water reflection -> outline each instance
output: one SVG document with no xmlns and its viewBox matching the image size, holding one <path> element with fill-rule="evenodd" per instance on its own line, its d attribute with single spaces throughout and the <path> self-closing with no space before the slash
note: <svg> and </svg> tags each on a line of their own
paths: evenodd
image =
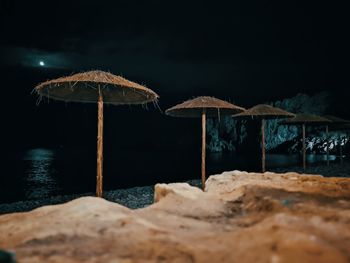
<svg viewBox="0 0 350 263">
<path fill-rule="evenodd" d="M 225 169 L 233 170 L 234 169 L 243 169 L 248 171 L 260 168 L 260 156 L 252 157 L 253 156 L 239 155 L 226 154 L 218 153 L 209 153 L 207 159 L 208 163 L 208 167 L 216 167 L 220 170 Z M 294 166 L 299 166 L 301 163 L 301 154 L 266 154 L 266 163 L 269 168 L 289 167 Z M 327 154 L 307 154 L 306 159 L 309 164 L 324 163 L 327 161 Z M 329 155 L 329 161 L 336 161 L 337 157 L 336 155 Z M 255 163 L 256 167 L 253 166 Z"/>
<path fill-rule="evenodd" d="M 23 158 L 24 161 L 28 163 L 28 165 L 26 168 L 24 181 L 25 185 L 25 195 L 27 199 L 36 199 L 48 197 L 59 189 L 58 183 L 53 176 L 55 172 L 52 166 L 52 163 L 54 159 L 54 151 L 42 148 L 38 148 L 36 149 L 32 149 L 26 152 Z"/>
</svg>

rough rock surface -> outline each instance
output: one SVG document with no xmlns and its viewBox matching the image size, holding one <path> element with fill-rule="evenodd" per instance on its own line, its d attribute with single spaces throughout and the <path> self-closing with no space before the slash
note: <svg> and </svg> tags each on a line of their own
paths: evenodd
<svg viewBox="0 0 350 263">
<path fill-rule="evenodd" d="M 342 178 L 326 178 L 316 175 L 303 175 L 295 173 L 278 174 L 272 173 L 259 174 L 234 171 L 210 177 L 207 181 L 205 192 L 184 184 L 156 185 L 155 190 L 155 198 L 157 202 L 146 208 L 131 210 L 118 204 L 94 197 L 83 197 L 61 205 L 41 207 L 30 212 L 9 214 L 0 216 L 0 248 L 15 252 L 18 262 L 206 262 L 350 262 L 350 179 Z"/>
</svg>

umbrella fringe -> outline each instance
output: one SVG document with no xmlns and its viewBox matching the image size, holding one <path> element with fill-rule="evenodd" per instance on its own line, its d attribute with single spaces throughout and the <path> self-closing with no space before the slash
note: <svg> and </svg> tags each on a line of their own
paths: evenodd
<svg viewBox="0 0 350 263">
<path fill-rule="evenodd" d="M 37 92 L 36 88 L 33 88 L 31 92 L 30 93 L 32 96 L 34 92 Z"/>
<path fill-rule="evenodd" d="M 42 97 L 41 95 L 39 96 L 38 97 L 36 101 L 36 106 L 39 106 L 40 102 L 41 103 L 43 95 Z"/>
<path fill-rule="evenodd" d="M 147 110 L 148 110 L 147 105 L 147 103 L 142 103 L 141 105 L 142 109 Z"/>
<path fill-rule="evenodd" d="M 105 103 L 116 104 L 114 105 L 136 104 L 140 104 L 144 102 L 151 102 L 159 96 L 151 90 L 141 85 L 110 73 L 96 70 L 82 73 L 72 74 L 71 76 L 63 77 L 53 80 L 44 82 L 38 85 L 35 89 L 41 95 L 47 96 L 48 90 L 52 88 L 56 90 L 52 90 L 50 98 L 63 101 L 69 101 L 93 103 L 95 100 L 94 93 L 90 90 L 98 90 L 95 86 L 96 82 L 100 84 L 102 89 L 107 89 L 112 95 L 108 94 Z M 67 96 L 67 91 L 74 91 L 74 95 L 71 97 Z M 84 87 L 86 87 L 87 91 L 80 92 Z M 134 93 L 134 96 L 129 97 L 130 93 Z M 79 92 L 77 95 L 77 90 L 79 88 Z"/>
<path fill-rule="evenodd" d="M 75 84 L 72 85 L 72 88 L 74 88 L 74 86 L 79 82 L 77 81 L 73 83 Z"/>
<path fill-rule="evenodd" d="M 245 110 L 244 108 L 240 107 L 225 101 L 212 97 L 204 96 L 200 96 L 202 97 L 198 97 L 186 101 L 170 108 L 165 111 L 166 114 L 176 117 L 200 117 L 203 109 L 205 109 L 208 111 L 206 113 L 207 117 L 217 117 L 221 118 L 221 114 L 227 115 L 231 115 Z"/>
<path fill-rule="evenodd" d="M 152 102 L 154 107 L 159 110 L 160 113 L 163 114 L 164 114 L 164 112 L 160 107 L 158 101 L 158 99 L 157 99 Z"/>
</svg>

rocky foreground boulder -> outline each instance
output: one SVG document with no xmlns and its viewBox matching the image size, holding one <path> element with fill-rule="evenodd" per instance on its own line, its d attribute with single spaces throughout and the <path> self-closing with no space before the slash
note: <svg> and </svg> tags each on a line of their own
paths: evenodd
<svg viewBox="0 0 350 263">
<path fill-rule="evenodd" d="M 287 262 L 350 262 L 350 179 L 342 178 L 327 178 L 317 175 L 303 175 L 295 173 L 278 174 L 272 173 L 259 174 L 234 171 L 208 177 L 205 192 L 185 184 L 159 184 L 155 186 L 155 203 L 147 208 L 132 210 L 117 204 L 96 197 L 83 197 L 61 205 L 45 206 L 26 213 L 17 213 L 0 216 L 0 248 L 15 253 L 18 262 L 63 262 L 67 263 L 80 262 L 242 262 L 270 262 L 274 263 Z"/>
</svg>

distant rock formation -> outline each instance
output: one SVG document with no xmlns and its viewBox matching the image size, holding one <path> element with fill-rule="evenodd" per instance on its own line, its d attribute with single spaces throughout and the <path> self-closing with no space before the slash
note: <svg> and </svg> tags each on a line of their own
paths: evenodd
<svg viewBox="0 0 350 263">
<path fill-rule="evenodd" d="M 329 94 L 326 92 L 323 92 L 310 96 L 303 94 L 299 94 L 292 98 L 279 101 L 272 103 L 272 106 L 281 108 L 294 113 L 309 113 L 319 115 L 324 115 L 330 104 L 329 99 Z M 272 120 L 267 122 L 266 127 L 266 148 L 267 150 L 275 148 L 279 145 L 287 141 L 300 137 L 301 131 L 300 127 L 296 126 L 284 126 L 278 125 L 279 120 Z M 323 136 L 322 132 L 320 136 Z"/>
<path fill-rule="evenodd" d="M 0 248 L 16 253 L 17 262 L 67 262 L 71 263 L 84 262 L 233 262 L 251 263 L 262 262 L 350 262 L 350 179 L 342 178 L 327 178 L 317 175 L 304 175 L 295 173 L 277 174 L 268 172 L 263 174 L 234 171 L 208 177 L 205 192 L 185 184 L 158 184 L 155 188 L 155 203 L 149 207 L 133 210 L 100 198 L 84 197 L 59 205 L 41 207 L 30 212 L 9 214 L 0 216 Z"/>
<path fill-rule="evenodd" d="M 252 121 L 240 120 L 236 120 L 230 117 L 222 116 L 221 120 L 213 119 L 207 120 L 208 142 L 207 147 L 210 152 L 222 152 L 226 151 L 230 152 L 239 151 L 245 148 L 250 148 L 251 140 L 258 142 L 259 136 L 259 132 L 258 127 L 254 128 L 250 127 Z M 299 94 L 294 97 L 274 102 L 267 104 L 295 113 L 310 113 L 318 115 L 324 115 L 330 104 L 328 92 L 322 92 L 311 96 L 304 94 Z M 286 150 L 290 152 L 300 151 L 301 147 L 300 140 L 301 129 L 297 126 L 282 126 L 278 124 L 280 120 L 270 120 L 266 122 L 266 149 L 270 150 L 274 149 L 284 143 L 294 141 L 294 144 L 286 144 L 291 147 Z M 325 148 L 325 140 L 324 127 L 312 129 L 312 135 L 308 139 L 308 148 L 318 152 L 324 152 Z M 329 145 L 340 145 L 339 133 L 334 133 L 329 141 Z M 344 132 L 342 144 L 347 144 L 348 138 Z"/>
</svg>

